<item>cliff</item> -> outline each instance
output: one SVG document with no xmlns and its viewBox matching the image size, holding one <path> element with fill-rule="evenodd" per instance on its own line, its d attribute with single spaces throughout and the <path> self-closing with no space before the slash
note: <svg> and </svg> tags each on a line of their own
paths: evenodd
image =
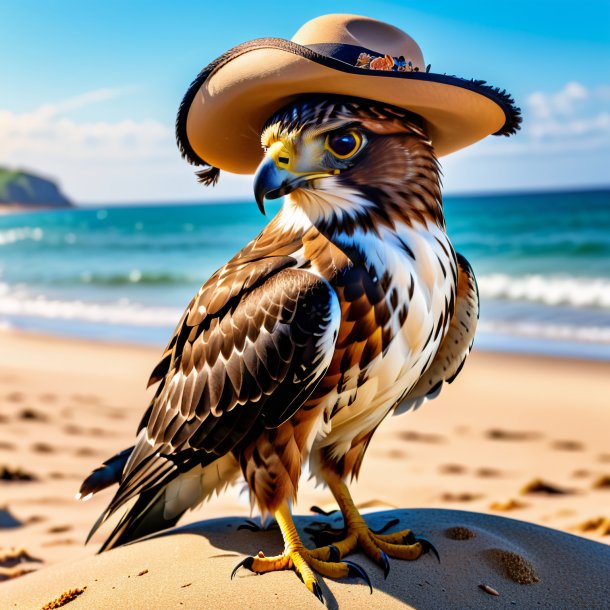
<svg viewBox="0 0 610 610">
<path fill-rule="evenodd" d="M 0 206 L 10 209 L 12 206 L 23 209 L 28 207 L 37 208 L 43 207 L 48 208 L 62 208 L 73 207 L 72 203 L 52 180 L 46 179 L 28 172 L 0 167 Z"/>
</svg>

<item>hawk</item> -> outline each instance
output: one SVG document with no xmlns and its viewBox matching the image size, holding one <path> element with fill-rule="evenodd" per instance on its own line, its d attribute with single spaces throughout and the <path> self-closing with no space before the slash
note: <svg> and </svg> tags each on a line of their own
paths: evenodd
<svg viewBox="0 0 610 610">
<path fill-rule="evenodd" d="M 248 557 L 238 564 L 258 573 L 294 568 L 312 593 L 323 599 L 316 573 L 327 577 L 368 576 L 346 557 L 359 548 L 389 573 L 389 557 L 413 560 L 434 547 L 408 530 L 387 534 L 372 532 L 354 504 L 346 482 L 358 475 L 374 432 L 388 416 L 408 410 L 437 395 L 444 383 L 450 383 L 459 373 L 472 346 L 478 315 L 478 293 L 472 267 L 452 246 L 445 229 L 439 164 L 426 122 L 411 110 L 384 102 L 343 94 L 302 94 L 272 114 L 259 131 L 264 156 L 254 179 L 255 199 L 263 212 L 265 199 L 285 197 L 284 204 L 265 229 L 207 281 L 188 305 L 148 383 L 159 385 L 142 420 L 134 446 L 108 460 L 85 480 L 79 493 L 84 497 L 118 482 L 118 491 L 91 531 L 129 501 L 131 505 L 102 546 L 103 551 L 175 524 L 185 512 L 243 476 L 260 513 L 276 518 L 286 546 L 282 555 Z M 290 512 L 306 462 L 312 475 L 331 490 L 345 519 L 344 536 L 332 544 L 309 550 L 299 538 Z M 200 174 L 203 182 L 213 182 L 218 174 L 211 165 Z"/>
</svg>

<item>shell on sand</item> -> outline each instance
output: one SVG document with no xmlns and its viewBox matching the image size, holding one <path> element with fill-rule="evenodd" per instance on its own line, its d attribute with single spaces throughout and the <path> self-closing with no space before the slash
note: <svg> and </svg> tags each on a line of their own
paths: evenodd
<svg viewBox="0 0 610 610">
<path fill-rule="evenodd" d="M 419 609 L 476 607 L 607 608 L 607 576 L 610 572 L 610 546 L 522 521 L 470 512 L 436 509 L 380 511 L 366 516 L 372 527 L 381 527 L 390 519 L 399 518 L 397 529 L 409 527 L 435 543 L 441 557 L 441 564 L 430 554 L 414 562 L 393 560 L 387 581 L 379 568 L 360 555 L 352 557 L 370 574 L 375 591 L 372 597 L 364 584 L 352 580 L 340 582 L 327 580 L 321 583 L 329 608 L 398 608 L 413 607 Z M 281 537 L 277 530 L 254 532 L 236 529 L 244 519 L 226 518 L 199 522 L 99 555 L 43 569 L 2 586 L 3 608 L 38 608 L 72 589 L 83 589 L 84 593 L 70 603 L 70 608 L 194 608 L 209 607 L 262 608 L 267 607 L 314 608 L 318 603 L 292 572 L 271 573 L 260 577 L 241 569 L 234 581 L 229 580 L 231 569 L 244 556 L 264 550 L 267 555 L 281 551 Z M 539 580 L 530 584 L 519 584 L 497 559 L 499 553 L 520 558 Z M 299 531 L 316 521 L 326 520 L 336 527 L 341 517 L 297 517 Z M 445 534 L 446 530 L 457 527 L 470 529 L 476 536 L 466 539 L 450 539 Z M 481 582 L 498 592 L 500 597 L 490 595 L 480 588 Z"/>
</svg>

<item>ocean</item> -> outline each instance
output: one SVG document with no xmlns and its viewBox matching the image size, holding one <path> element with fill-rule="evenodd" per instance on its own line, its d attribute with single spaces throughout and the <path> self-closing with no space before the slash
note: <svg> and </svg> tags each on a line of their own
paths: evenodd
<svg viewBox="0 0 610 610">
<path fill-rule="evenodd" d="M 254 201 L 198 205 L 169 204 L 163 205 L 116 206 L 0 216 L 0 325 L 63 335 L 164 346 L 185 306 L 203 282 L 220 266 L 263 228 L 268 219 L 260 215 Z M 446 196 L 444 203 L 448 233 L 455 248 L 470 260 L 478 279 L 481 301 L 481 317 L 475 346 L 481 349 L 539 353 L 610 360 L 610 191 L 486 196 Z M 278 210 L 278 203 L 268 206 L 269 217 Z"/>
</svg>

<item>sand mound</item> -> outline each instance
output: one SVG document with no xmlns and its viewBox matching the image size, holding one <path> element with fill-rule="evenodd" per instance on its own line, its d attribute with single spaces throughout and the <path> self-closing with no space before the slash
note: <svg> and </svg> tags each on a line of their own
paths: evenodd
<svg viewBox="0 0 610 610">
<path fill-rule="evenodd" d="M 469 512 L 429 509 L 384 511 L 370 514 L 366 518 L 373 527 L 382 527 L 389 519 L 400 519 L 396 528 L 410 528 L 434 542 L 441 556 L 441 564 L 430 554 L 415 562 L 392 560 L 390 574 L 385 582 L 381 570 L 361 555 L 352 557 L 368 571 L 375 590 L 372 597 L 364 584 L 353 581 L 338 582 L 327 580 L 321 584 L 329 608 L 352 608 L 359 607 L 436 609 L 476 607 L 607 608 L 607 576 L 610 571 L 610 546 L 521 521 Z M 277 530 L 255 532 L 237 528 L 245 521 L 239 517 L 200 522 L 97 556 L 47 568 L 1 585 L 3 608 L 38 609 L 73 589 L 83 592 L 68 603 L 70 610 L 117 607 L 134 609 L 163 608 L 251 608 L 274 607 L 307 608 L 322 607 L 291 572 L 283 572 L 258 576 L 242 570 L 232 582 L 229 578 L 232 567 L 244 556 L 263 550 L 268 554 L 281 551 L 281 537 Z M 322 522 L 337 526 L 341 516 L 297 518 L 299 529 Z M 451 537 L 446 533 L 466 530 L 475 535 Z"/>
</svg>

